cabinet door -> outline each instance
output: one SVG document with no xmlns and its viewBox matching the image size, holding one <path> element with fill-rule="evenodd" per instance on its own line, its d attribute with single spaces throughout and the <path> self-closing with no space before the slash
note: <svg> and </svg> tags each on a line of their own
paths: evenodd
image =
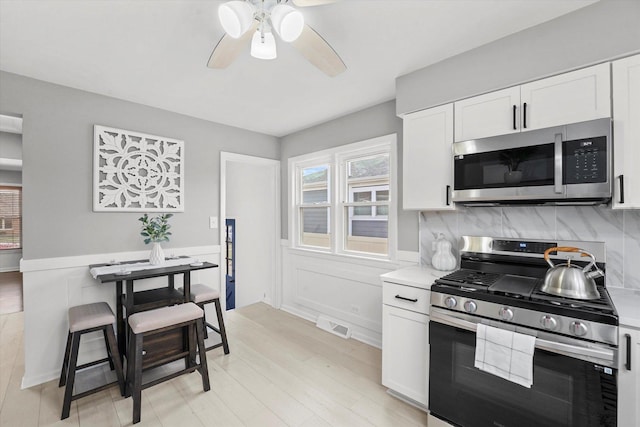
<svg viewBox="0 0 640 427">
<path fill-rule="evenodd" d="M 601 118 L 611 117 L 610 65 L 606 63 L 587 68 L 532 82 L 521 86 L 522 126 L 522 131 L 549 127 Z"/>
<path fill-rule="evenodd" d="M 618 427 L 640 427 L 640 330 L 620 327 L 619 352 L 618 391 Z M 628 350 L 630 347 L 630 355 Z M 626 365 L 630 362 L 630 366 Z"/>
<path fill-rule="evenodd" d="M 520 132 L 519 114 L 520 104 L 520 87 L 518 86 L 455 102 L 455 142 L 512 133 Z"/>
<path fill-rule="evenodd" d="M 403 208 L 421 210 L 445 210 L 454 208 L 453 204 L 450 199 L 451 187 L 453 175 L 452 167 L 453 163 L 452 144 L 453 140 L 453 104 L 433 108 L 409 114 L 403 117 Z"/>
<path fill-rule="evenodd" d="M 428 316 L 399 308 L 383 305 L 382 362 L 382 381 L 383 385 L 427 407 L 428 403 L 428 368 L 429 364 L 428 333 Z"/>
<path fill-rule="evenodd" d="M 614 144 L 614 194 L 612 204 L 612 208 L 640 208 L 640 170 L 637 163 L 640 157 L 640 54 L 613 62 L 613 123 L 615 139 Z"/>
</svg>

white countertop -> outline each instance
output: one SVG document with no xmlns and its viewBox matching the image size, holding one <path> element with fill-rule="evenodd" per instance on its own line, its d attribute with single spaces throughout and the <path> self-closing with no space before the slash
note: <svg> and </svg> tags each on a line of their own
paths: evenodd
<svg viewBox="0 0 640 427">
<path fill-rule="evenodd" d="M 380 276 L 383 281 L 406 285 L 429 290 L 435 280 L 452 272 L 453 271 L 443 271 L 437 270 L 430 266 L 414 266 L 397 270 L 383 274 Z"/>
<path fill-rule="evenodd" d="M 607 288 L 619 316 L 619 322 L 620 326 L 628 326 L 640 329 L 640 290 L 636 290 L 621 288 L 612 288 Z"/>
</svg>

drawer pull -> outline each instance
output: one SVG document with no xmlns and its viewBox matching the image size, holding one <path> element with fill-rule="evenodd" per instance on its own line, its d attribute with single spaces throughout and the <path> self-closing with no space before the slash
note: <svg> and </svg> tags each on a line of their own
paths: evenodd
<svg viewBox="0 0 640 427">
<path fill-rule="evenodd" d="M 418 300 L 417 298 L 413 299 L 400 296 L 401 295 L 396 295 L 395 298 L 398 299 L 411 302 L 417 302 Z"/>
</svg>

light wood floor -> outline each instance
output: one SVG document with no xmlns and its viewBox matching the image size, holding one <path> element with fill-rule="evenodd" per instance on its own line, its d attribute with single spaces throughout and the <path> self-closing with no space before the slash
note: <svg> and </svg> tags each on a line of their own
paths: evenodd
<svg viewBox="0 0 640 427">
<path fill-rule="evenodd" d="M 226 321 L 231 353 L 225 356 L 220 348 L 207 352 L 212 391 L 204 393 L 199 373 L 187 374 L 143 391 L 141 426 L 189 427 L 194 426 L 299 426 L 303 427 L 340 426 L 424 426 L 428 423 L 426 414 L 390 396 L 380 384 L 381 372 L 381 351 L 354 340 L 345 340 L 317 328 L 311 323 L 264 304 L 256 304 L 227 313 Z M 65 425 L 88 427 L 131 425 L 132 401 L 121 397 L 115 387 L 72 402 L 70 419 L 59 421 L 64 390 L 53 381 L 21 391 L 20 384 L 24 369 L 22 341 L 23 318 L 22 313 L 0 315 L 0 427 Z"/>
<path fill-rule="evenodd" d="M 15 271 L 17 272 L 4 272 L 0 273 L 0 314 L 7 314 L 22 311 L 23 307 L 22 292 L 22 273 Z"/>
</svg>

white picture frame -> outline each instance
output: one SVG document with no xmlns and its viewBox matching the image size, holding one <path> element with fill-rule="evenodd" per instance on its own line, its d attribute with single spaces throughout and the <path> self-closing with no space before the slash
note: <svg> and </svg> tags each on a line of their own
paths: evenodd
<svg viewBox="0 0 640 427">
<path fill-rule="evenodd" d="M 93 208 L 94 212 L 184 212 L 184 199 L 184 141 L 98 125 L 94 125 Z"/>
</svg>

